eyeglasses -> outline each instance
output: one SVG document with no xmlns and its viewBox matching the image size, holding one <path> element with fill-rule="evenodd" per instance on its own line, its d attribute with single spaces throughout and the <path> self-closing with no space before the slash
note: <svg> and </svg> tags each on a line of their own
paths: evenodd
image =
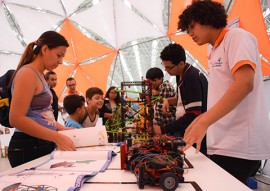
<svg viewBox="0 0 270 191">
<path fill-rule="evenodd" d="M 69 87 L 76 86 L 76 84 L 68 84 L 70 85 L 66 85 Z"/>
<path fill-rule="evenodd" d="M 169 66 L 165 66 L 161 61 L 161 65 L 166 69 L 164 70 L 171 70 L 177 65 Z"/>
</svg>

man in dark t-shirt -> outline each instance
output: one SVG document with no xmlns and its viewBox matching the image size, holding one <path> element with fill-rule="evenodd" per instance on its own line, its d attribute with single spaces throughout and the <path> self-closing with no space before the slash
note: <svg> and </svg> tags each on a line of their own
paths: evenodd
<svg viewBox="0 0 270 191">
<path fill-rule="evenodd" d="M 174 43 L 176 44 L 170 44 L 163 49 L 160 55 L 164 69 L 169 75 L 177 77 L 177 95 L 174 97 L 167 98 L 163 100 L 163 104 L 162 109 L 164 115 L 171 115 L 170 105 L 177 104 L 176 113 L 176 119 L 175 121 L 162 126 L 154 127 L 154 132 L 159 135 L 160 134 L 173 134 L 177 136 L 183 137 L 186 129 L 193 121 L 196 118 L 207 110 L 207 97 L 208 83 L 207 79 L 202 72 L 190 64 L 186 62 L 186 54 L 184 49 L 181 45 Z M 202 142 L 201 149 L 200 151 L 206 155 L 206 139 L 204 138 Z"/>
<path fill-rule="evenodd" d="M 50 88 L 50 90 L 52 94 L 53 98 L 52 107 L 54 111 L 54 113 L 53 111 L 55 119 L 57 122 L 58 116 L 58 110 L 59 112 L 58 105 L 58 97 L 55 92 L 53 88 L 56 86 L 57 82 L 57 74 L 55 72 L 51 71 L 50 71 L 45 74 L 45 79 Z"/>
</svg>

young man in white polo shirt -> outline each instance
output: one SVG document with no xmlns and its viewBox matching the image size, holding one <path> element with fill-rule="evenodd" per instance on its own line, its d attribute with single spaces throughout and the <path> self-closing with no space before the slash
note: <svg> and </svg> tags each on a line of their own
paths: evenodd
<svg viewBox="0 0 270 191">
<path fill-rule="evenodd" d="M 240 28 L 230 29 L 226 29 L 227 21 L 227 17 L 224 8 L 221 4 L 210 1 L 200 1 L 192 3 L 179 17 L 178 28 L 182 31 L 186 31 L 199 46 L 208 43 L 213 46 L 209 59 L 208 111 L 198 117 L 187 129 L 184 138 L 187 143 L 186 149 L 190 147 L 193 143 L 197 143 L 197 150 L 201 149 L 199 144 L 207 131 L 207 150 L 211 159 L 231 174 L 244 183 L 245 183 L 258 167 L 261 160 L 270 158 L 270 146 L 269 142 L 270 132 L 270 125 L 266 103 L 266 99 L 263 90 L 263 83 L 259 52 L 256 38 L 250 33 Z"/>
</svg>

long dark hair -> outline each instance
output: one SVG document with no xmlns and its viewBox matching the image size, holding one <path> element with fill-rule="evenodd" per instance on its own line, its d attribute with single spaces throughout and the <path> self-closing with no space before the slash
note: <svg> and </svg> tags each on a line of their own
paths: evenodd
<svg viewBox="0 0 270 191">
<path fill-rule="evenodd" d="M 23 53 L 19 63 L 9 83 L 8 88 L 10 88 L 13 80 L 16 74 L 21 67 L 30 63 L 34 60 L 35 56 L 39 54 L 41 50 L 42 46 L 47 45 L 50 50 L 59 46 L 64 46 L 68 47 L 69 45 L 65 37 L 58 33 L 54 31 L 46 31 L 35 41 L 28 44 Z"/>
<path fill-rule="evenodd" d="M 115 86 L 111 86 L 107 91 L 105 95 L 105 98 L 109 98 L 109 95 L 112 90 L 116 89 L 116 87 Z M 121 99 L 119 92 L 117 92 L 117 97 L 116 95 L 115 101 L 117 105 L 120 103 Z"/>
</svg>

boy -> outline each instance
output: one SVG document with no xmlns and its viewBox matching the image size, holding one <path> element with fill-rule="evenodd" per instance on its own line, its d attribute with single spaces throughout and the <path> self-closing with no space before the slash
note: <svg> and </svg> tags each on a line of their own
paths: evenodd
<svg viewBox="0 0 270 191">
<path fill-rule="evenodd" d="M 96 124 L 99 118 L 99 113 L 98 109 L 101 109 L 104 103 L 103 95 L 103 91 L 99 88 L 95 87 L 90 87 L 86 92 L 86 97 L 87 105 L 86 110 L 85 119 L 82 124 L 83 127 L 94 127 Z"/>
<path fill-rule="evenodd" d="M 270 146 L 269 142 L 270 130 L 270 124 L 268 116 L 269 111 L 266 107 L 266 99 L 264 95 L 262 75 L 257 40 L 252 34 L 240 28 L 236 28 L 230 29 L 226 28 L 227 22 L 227 16 L 224 8 L 220 3 L 209 1 L 199 1 L 191 4 L 179 17 L 178 28 L 182 31 L 186 31 L 199 46 L 208 43 L 212 45 L 212 51 L 208 59 L 209 71 L 208 106 L 208 111 L 201 115 L 187 128 L 184 138 L 187 144 L 184 150 L 188 149 L 193 143 L 197 143 L 197 151 L 199 150 L 201 141 L 207 130 L 207 150 L 212 160 L 243 183 L 246 183 L 248 178 L 258 169 L 261 160 L 270 158 Z"/>
<path fill-rule="evenodd" d="M 82 128 L 84 127 L 80 124 L 85 115 L 85 100 L 83 96 L 80 96 L 76 94 L 72 94 L 74 95 L 69 95 L 65 97 L 63 102 L 65 110 L 66 110 L 69 115 L 69 117 L 66 123 L 65 124 L 66 127 Z"/>
<path fill-rule="evenodd" d="M 177 104 L 176 113 L 176 120 L 173 122 L 166 125 L 159 127 L 161 128 L 155 127 L 154 129 L 157 134 L 160 134 L 160 129 L 164 135 L 164 133 L 174 134 L 177 136 L 183 137 L 186 129 L 197 117 L 204 113 L 207 109 L 207 93 L 208 83 L 206 77 L 197 69 L 190 64 L 186 62 L 186 54 L 184 49 L 181 45 L 174 43 L 176 44 L 170 44 L 163 49 L 160 55 L 161 61 L 162 59 L 162 64 L 167 73 L 172 76 L 176 76 L 179 79 L 177 83 L 177 96 L 169 98 L 164 99 L 163 102 L 162 110 L 165 115 L 171 115 L 170 105 Z M 200 151 L 204 154 L 206 154 L 206 140 L 204 137 Z"/>
<path fill-rule="evenodd" d="M 176 108 L 174 105 L 170 106 L 170 111 L 173 113 L 170 115 L 164 115 L 162 111 L 162 107 L 163 101 L 166 98 L 173 97 L 177 94 L 175 94 L 175 90 L 174 88 L 168 80 L 163 81 L 164 75 L 162 70 L 156 67 L 149 69 L 146 74 L 146 79 L 150 81 L 152 85 L 152 95 L 155 96 L 160 96 L 163 98 L 161 99 L 156 101 L 154 107 L 154 125 L 163 126 L 171 122 L 175 121 L 175 114 Z"/>
</svg>

